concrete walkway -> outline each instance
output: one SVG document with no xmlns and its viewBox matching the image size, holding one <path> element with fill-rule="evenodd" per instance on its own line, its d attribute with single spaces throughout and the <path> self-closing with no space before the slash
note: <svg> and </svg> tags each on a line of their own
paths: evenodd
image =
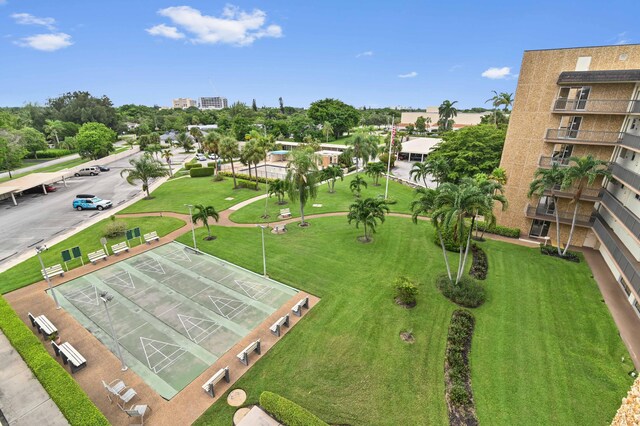
<svg viewBox="0 0 640 426">
<path fill-rule="evenodd" d="M 73 154 L 67 156 L 61 157 L 40 163 L 14 170 L 11 171 L 12 176 L 16 176 L 16 175 L 34 171 L 37 170 L 54 165 L 62 163 L 79 158 L 80 158 L 79 154 Z M 0 178 L 10 177 L 8 172 L 7 172 L 0 173 Z"/>
<path fill-rule="evenodd" d="M 0 420 L 3 416 L 9 426 L 28 426 L 32 425 L 45 426 L 60 426 L 69 424 L 56 405 L 18 353 L 11 345 L 5 336 L 0 330 L 0 360 L 2 360 L 2 368 L 0 368 Z"/>
</svg>

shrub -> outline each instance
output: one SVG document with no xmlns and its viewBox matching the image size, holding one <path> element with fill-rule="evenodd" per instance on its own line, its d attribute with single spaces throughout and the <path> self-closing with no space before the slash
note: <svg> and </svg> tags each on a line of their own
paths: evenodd
<svg viewBox="0 0 640 426">
<path fill-rule="evenodd" d="M 186 170 L 190 170 L 196 168 L 201 168 L 203 167 L 201 163 L 188 163 L 184 166 Z"/>
<path fill-rule="evenodd" d="M 93 403 L 77 383 L 47 351 L 41 342 L 21 320 L 4 299 L 0 296 L 0 328 L 14 348 L 18 352 L 71 425 L 109 425 L 108 421 Z"/>
<path fill-rule="evenodd" d="M 473 244 L 470 249 L 472 254 L 473 261 L 469 274 L 474 278 L 480 280 L 485 280 L 488 272 L 488 262 L 486 254 L 481 248 Z"/>
<path fill-rule="evenodd" d="M 37 151 L 37 155 L 38 159 L 57 158 L 65 156 L 70 155 L 76 152 L 76 151 L 65 149 L 46 149 L 48 150 Z M 25 158 L 35 158 L 31 152 Z"/>
<path fill-rule="evenodd" d="M 457 424 L 478 424 L 475 414 L 471 385 L 471 373 L 469 365 L 469 355 L 475 320 L 471 313 L 465 310 L 458 309 L 453 312 L 448 330 L 445 363 L 445 391 L 450 403 L 449 410 L 450 417 L 458 420 Z"/>
<path fill-rule="evenodd" d="M 117 236 L 125 235 L 126 230 L 126 226 L 127 226 L 125 222 L 112 220 L 112 221 L 108 223 L 105 227 L 103 231 L 103 236 L 110 238 L 119 237 Z"/>
<path fill-rule="evenodd" d="M 215 161 L 210 161 L 212 162 L 207 162 L 207 167 L 210 167 L 215 169 L 216 167 L 217 169 L 217 162 Z"/>
<path fill-rule="evenodd" d="M 411 307 L 415 306 L 417 302 L 416 297 L 418 293 L 418 289 L 414 283 L 405 276 L 401 276 L 395 279 L 396 299 L 404 305 Z"/>
<path fill-rule="evenodd" d="M 388 157 L 388 153 L 386 152 L 381 154 L 380 153 L 379 158 L 380 162 L 384 163 L 385 165 L 388 164 L 389 159 Z M 391 167 L 392 169 L 395 165 L 395 156 L 394 154 L 391 158 Z"/>
<path fill-rule="evenodd" d="M 236 173 L 235 176 L 238 179 L 253 181 L 255 182 L 255 176 L 250 176 L 246 174 L 242 174 Z M 230 172 L 224 171 L 219 172 L 220 175 L 228 177 L 232 177 L 234 175 Z M 268 178 L 266 181 L 269 183 L 271 183 L 278 179 L 274 178 Z M 258 177 L 258 182 L 265 183 L 265 178 L 263 177 Z"/>
<path fill-rule="evenodd" d="M 485 290 L 483 286 L 471 277 L 467 276 L 463 276 L 458 284 L 454 284 L 448 277 L 449 276 L 442 274 L 436 280 L 436 285 L 445 297 L 457 304 L 465 307 L 474 308 L 483 304 L 485 300 Z"/>
<path fill-rule="evenodd" d="M 460 249 L 460 245 L 458 241 L 458 234 L 454 233 L 452 229 L 443 229 L 441 232 L 445 247 L 446 250 L 455 252 L 459 252 Z M 441 246 L 440 238 L 438 232 L 434 232 L 433 240 L 435 244 L 439 247 Z M 467 235 L 468 228 L 465 228 L 464 235 Z"/>
<path fill-rule="evenodd" d="M 258 185 L 254 182 L 242 180 L 238 180 L 237 183 L 237 188 L 242 188 L 254 190 L 258 190 Z"/>
<path fill-rule="evenodd" d="M 304 408 L 281 396 L 271 392 L 265 391 L 260 394 L 259 402 L 262 407 L 278 421 L 288 426 L 327 426 L 329 425 Z"/>
<path fill-rule="evenodd" d="M 207 167 L 205 168 L 199 167 L 201 168 L 194 168 L 190 169 L 190 177 L 194 178 L 199 177 L 204 177 L 213 176 L 215 172 L 215 170 L 216 169 Z"/>
<path fill-rule="evenodd" d="M 505 227 L 498 225 L 487 226 L 484 222 L 480 221 L 476 221 L 476 226 L 479 231 L 503 236 L 511 238 L 519 238 L 521 233 L 519 228 L 511 228 Z"/>
<path fill-rule="evenodd" d="M 354 165 L 347 168 L 348 172 L 352 172 L 356 170 L 356 166 Z"/>
<path fill-rule="evenodd" d="M 216 182 L 223 181 L 224 179 L 224 177 L 219 174 L 218 174 L 214 175 L 214 176 L 212 180 Z"/>
<path fill-rule="evenodd" d="M 575 252 L 569 251 L 563 256 L 558 254 L 557 247 L 551 246 L 552 245 L 546 246 L 541 243 L 540 248 L 542 254 L 545 255 L 556 257 L 573 262 L 578 263 L 580 262 L 580 256 Z"/>
</svg>

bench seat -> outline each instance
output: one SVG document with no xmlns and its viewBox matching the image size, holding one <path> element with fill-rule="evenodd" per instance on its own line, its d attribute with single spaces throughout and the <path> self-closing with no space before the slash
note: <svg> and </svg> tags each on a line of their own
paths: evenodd
<svg viewBox="0 0 640 426">
<path fill-rule="evenodd" d="M 289 314 L 286 314 L 286 315 L 277 320 L 270 328 L 270 331 L 275 335 L 279 337 L 281 333 L 281 327 L 284 326 L 289 326 Z"/>
<path fill-rule="evenodd" d="M 160 238 L 155 230 L 152 232 L 148 233 L 143 236 L 146 243 L 149 244 L 153 241 L 159 241 Z"/>
<path fill-rule="evenodd" d="M 261 354 L 260 339 L 257 339 L 257 340 L 248 345 L 244 350 L 240 352 L 237 356 L 241 363 L 248 366 L 248 355 L 249 353 L 254 351 L 258 353 L 259 354 Z"/>
<path fill-rule="evenodd" d="M 309 301 L 308 297 L 305 297 L 299 301 L 292 309 L 292 312 L 297 316 L 301 316 L 302 314 L 302 308 L 307 308 L 308 310 L 309 305 Z"/>
<path fill-rule="evenodd" d="M 285 208 L 287 209 L 280 209 L 280 213 L 279 217 L 284 219 L 285 218 L 289 218 L 291 217 L 291 213 L 289 208 Z"/>
<path fill-rule="evenodd" d="M 108 256 L 107 255 L 104 251 L 105 250 L 101 249 L 94 252 L 88 253 L 88 257 L 89 261 L 93 264 L 96 264 L 98 260 L 102 259 L 107 260 Z"/>
<path fill-rule="evenodd" d="M 64 275 L 64 271 L 61 265 L 57 264 L 50 267 L 45 267 L 45 269 L 41 270 L 42 275 L 46 280 L 47 276 L 51 278 L 56 275 L 58 275 L 61 277 L 65 276 Z"/>
<path fill-rule="evenodd" d="M 61 356 L 64 364 L 69 364 L 71 372 L 74 373 L 80 369 L 86 367 L 87 363 L 86 359 L 68 342 L 62 343 L 61 345 L 57 345 L 53 340 L 51 343 L 55 353 L 56 353 L 56 356 Z"/>
<path fill-rule="evenodd" d="M 114 255 L 117 255 L 122 252 L 127 252 L 129 251 L 129 247 L 126 241 L 120 243 L 112 245 L 111 248 Z"/>
<path fill-rule="evenodd" d="M 224 378 L 227 383 L 231 382 L 230 381 L 229 368 L 228 366 L 221 369 L 212 376 L 202 387 L 204 391 L 208 393 L 211 397 L 215 397 L 214 390 L 214 386 Z"/>
<path fill-rule="evenodd" d="M 58 331 L 55 325 L 44 315 L 39 316 L 34 318 L 33 323 L 34 321 L 39 333 L 40 333 L 45 337 L 49 337 Z"/>
</svg>

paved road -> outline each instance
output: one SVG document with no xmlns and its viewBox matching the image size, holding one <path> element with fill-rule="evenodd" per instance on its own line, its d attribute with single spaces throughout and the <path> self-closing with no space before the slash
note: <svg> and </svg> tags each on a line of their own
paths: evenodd
<svg viewBox="0 0 640 426">
<path fill-rule="evenodd" d="M 109 209 L 102 212 L 92 211 L 76 211 L 72 209 L 72 202 L 76 194 L 83 193 L 90 193 L 102 198 L 113 200 L 114 207 L 132 198 L 141 191 L 141 186 L 130 186 L 119 174 L 122 169 L 128 167 L 131 156 L 110 163 L 111 171 L 102 173 L 98 176 L 87 176 L 67 179 L 67 187 L 57 183 L 58 191 L 46 195 L 40 194 L 28 194 L 18 198 L 18 206 L 13 206 L 11 199 L 0 201 L 0 229 L 2 233 L 0 240 L 0 265 L 13 258 L 61 233 L 74 229 L 87 220 L 97 215 L 106 217 L 110 216 Z M 186 159 L 187 155 L 174 151 L 173 164 L 181 163 Z"/>
<path fill-rule="evenodd" d="M 11 172 L 14 177 L 19 174 L 37 170 L 46 167 L 79 158 L 79 154 L 73 154 L 66 156 L 62 157 L 30 166 L 14 170 Z M 0 178 L 8 177 L 9 176 L 8 172 L 0 172 Z"/>
</svg>

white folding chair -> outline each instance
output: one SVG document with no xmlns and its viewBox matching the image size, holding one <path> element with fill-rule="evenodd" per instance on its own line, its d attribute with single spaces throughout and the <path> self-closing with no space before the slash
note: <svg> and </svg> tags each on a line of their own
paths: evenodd
<svg viewBox="0 0 640 426">
<path fill-rule="evenodd" d="M 137 419 L 139 418 L 139 423 L 129 423 L 135 425 L 144 425 L 144 417 L 147 412 L 151 412 L 151 408 L 147 405 L 132 405 L 129 410 L 125 410 L 129 417 Z"/>
</svg>

